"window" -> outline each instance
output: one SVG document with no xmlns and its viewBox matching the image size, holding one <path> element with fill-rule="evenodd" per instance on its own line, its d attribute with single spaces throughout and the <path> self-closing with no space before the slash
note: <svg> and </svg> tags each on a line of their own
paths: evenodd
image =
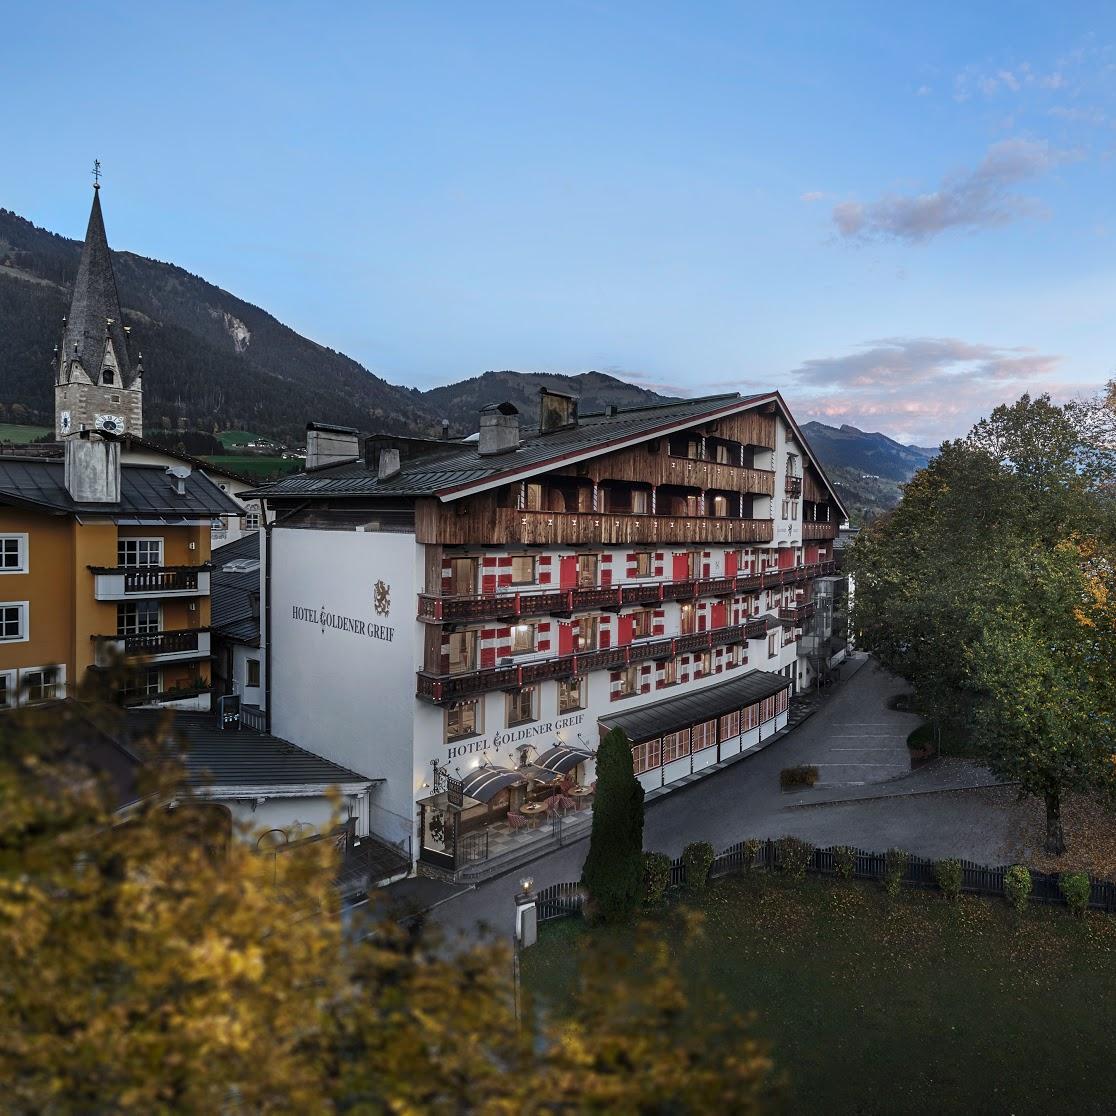
<svg viewBox="0 0 1116 1116">
<path fill-rule="evenodd" d="M 247 531 L 254 531 L 259 529 L 261 525 L 261 516 L 259 511 L 247 511 L 244 516 L 244 529 Z"/>
<path fill-rule="evenodd" d="M 449 592 L 454 595 L 470 595 L 476 591 L 477 577 L 477 560 L 473 558 L 452 558 L 450 564 L 451 573 Z"/>
<path fill-rule="evenodd" d="M 26 573 L 28 569 L 28 537 L 25 533 L 0 536 L 0 574 L 11 574 Z"/>
<path fill-rule="evenodd" d="M 713 495 L 710 503 L 709 514 L 715 517 L 723 518 L 729 516 L 729 502 L 727 497 L 723 495 L 717 494 Z"/>
<path fill-rule="evenodd" d="M 22 642 L 28 640 L 28 602 L 8 602 L 0 604 L 0 642 Z"/>
<path fill-rule="evenodd" d="M 448 741 L 479 734 L 483 729 L 482 706 L 479 700 L 473 700 L 456 703 L 447 708 L 445 734 Z"/>
<path fill-rule="evenodd" d="M 117 634 L 121 636 L 156 633 L 161 630 L 161 620 L 159 603 L 154 600 L 141 600 L 132 602 L 121 603 L 117 605 Z"/>
<path fill-rule="evenodd" d="M 633 555 L 629 563 L 630 567 L 634 569 L 633 576 L 643 578 L 652 576 L 652 556 L 650 552 L 640 552 Z"/>
<path fill-rule="evenodd" d="M 703 651 L 695 659 L 695 665 L 698 674 L 702 677 L 707 677 L 712 674 L 713 660 L 711 651 Z"/>
<path fill-rule="evenodd" d="M 60 666 L 39 667 L 20 671 L 20 685 L 24 701 L 29 703 L 64 698 L 64 668 Z"/>
<path fill-rule="evenodd" d="M 691 551 L 687 553 L 687 576 L 691 579 L 699 579 L 702 574 L 702 551 Z"/>
<path fill-rule="evenodd" d="M 558 709 L 559 715 L 584 708 L 585 704 L 584 697 L 584 679 L 577 678 L 565 680 L 560 680 L 558 684 Z"/>
<path fill-rule="evenodd" d="M 120 538 L 118 542 L 118 565 L 122 567 L 150 567 L 162 565 L 163 540 L 159 538 Z"/>
<path fill-rule="evenodd" d="M 638 667 L 634 665 L 625 668 L 617 673 L 617 678 L 619 682 L 619 687 L 618 692 L 620 696 L 632 696 L 637 692 L 638 686 Z"/>
<path fill-rule="evenodd" d="M 102 382 L 104 386 L 114 386 L 114 374 L 113 370 L 107 368 L 103 370 L 102 377 Z"/>
<path fill-rule="evenodd" d="M 696 630 L 695 609 L 693 605 L 687 603 L 680 606 L 680 634 L 683 635 L 693 634 Z"/>
<path fill-rule="evenodd" d="M 533 556 L 526 555 L 524 556 L 513 556 L 511 564 L 511 579 L 514 584 L 526 584 L 535 582 L 535 560 Z"/>
<path fill-rule="evenodd" d="M 507 694 L 507 723 L 508 727 L 534 720 L 534 701 L 535 691 L 534 687 L 525 687 Z"/>
<path fill-rule="evenodd" d="M 677 661 L 673 659 L 669 659 L 661 664 L 660 686 L 667 686 L 675 684 L 678 678 Z"/>
<path fill-rule="evenodd" d="M 768 657 L 774 657 L 778 654 L 779 640 L 778 633 L 776 632 L 768 635 Z"/>
<path fill-rule="evenodd" d="M 542 485 L 537 483 L 528 483 L 526 486 L 526 506 L 527 510 L 544 510 L 545 505 L 544 496 L 544 490 Z"/>
<path fill-rule="evenodd" d="M 752 704 L 742 710 L 742 730 L 747 731 L 756 728 L 759 723 L 759 714 L 760 708 L 758 704 Z"/>
<path fill-rule="evenodd" d="M 661 764 L 661 740 L 658 738 L 636 745 L 632 748 L 634 773 L 638 775 L 649 770 L 658 768 Z"/>
<path fill-rule="evenodd" d="M 535 651 L 536 639 L 536 626 L 528 623 L 517 623 L 511 627 L 511 654 L 518 654 L 531 653 Z"/>
<path fill-rule="evenodd" d="M 246 661 L 246 670 L 245 683 L 246 687 L 259 688 L 261 680 L 260 660 L 249 657 Z"/>
<path fill-rule="evenodd" d="M 666 764 L 690 754 L 690 730 L 686 729 L 681 731 L 665 735 L 662 739 L 662 764 Z"/>
<path fill-rule="evenodd" d="M 652 610 L 641 610 L 631 614 L 632 638 L 637 639 L 646 638 L 652 634 L 652 630 L 653 614 Z"/>
<path fill-rule="evenodd" d="M 632 514 L 648 514 L 650 509 L 650 499 L 648 491 L 643 489 L 634 489 L 631 495 L 631 510 Z"/>
<path fill-rule="evenodd" d="M 574 637 L 574 651 L 582 652 L 595 650 L 598 644 L 599 618 L 595 616 L 582 616 L 577 622 Z"/>
<path fill-rule="evenodd" d="M 716 745 L 717 741 L 717 720 L 709 720 L 692 728 L 692 749 L 694 753 Z"/>
<path fill-rule="evenodd" d="M 448 648 L 448 672 L 452 674 L 475 670 L 476 656 L 477 633 L 474 629 L 450 633 L 447 640 Z"/>
<path fill-rule="evenodd" d="M 578 587 L 593 587 L 597 585 L 598 555 L 582 554 L 577 556 Z"/>
<path fill-rule="evenodd" d="M 14 669 L 0 672 L 0 709 L 6 709 L 13 708 L 17 703 L 18 684 L 17 679 L 17 673 Z"/>
<path fill-rule="evenodd" d="M 719 731 L 721 741 L 728 740 L 739 735 L 740 731 L 740 716 L 739 711 L 724 715 L 720 719 Z"/>
<path fill-rule="evenodd" d="M 147 668 L 131 672 L 125 683 L 123 693 L 126 698 L 154 698 L 161 692 L 161 681 L 159 669 Z"/>
</svg>

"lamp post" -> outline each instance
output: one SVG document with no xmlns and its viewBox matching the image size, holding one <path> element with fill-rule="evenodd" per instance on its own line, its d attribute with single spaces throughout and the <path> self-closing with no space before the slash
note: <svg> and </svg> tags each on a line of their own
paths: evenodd
<svg viewBox="0 0 1116 1116">
<path fill-rule="evenodd" d="M 515 1016 L 517 1023 L 521 1023 L 521 948 L 536 944 L 537 938 L 537 916 L 536 897 L 533 891 L 533 880 L 530 876 L 520 880 L 519 888 L 515 895 L 515 918 L 513 940 L 513 991 Z"/>
</svg>

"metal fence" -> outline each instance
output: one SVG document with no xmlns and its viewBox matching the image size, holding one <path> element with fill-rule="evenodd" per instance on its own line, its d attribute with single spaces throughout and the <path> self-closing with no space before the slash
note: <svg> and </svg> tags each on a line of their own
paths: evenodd
<svg viewBox="0 0 1116 1116">
<path fill-rule="evenodd" d="M 770 839 L 761 841 L 743 841 L 730 846 L 715 857 L 710 869 L 710 879 L 751 870 L 779 870 L 782 866 L 782 847 L 779 841 Z M 578 913 L 584 901 L 584 891 L 579 883 L 562 883 L 539 891 L 537 898 L 539 922 Z M 963 892 L 998 897 L 1004 895 L 1004 876 L 1009 866 L 987 866 L 961 859 Z M 886 873 L 887 854 L 851 848 L 854 859 L 852 877 L 856 879 L 882 881 Z M 1059 873 L 1043 873 L 1031 869 L 1031 902 L 1061 905 L 1066 903 L 1059 884 Z M 910 855 L 901 881 L 905 887 L 936 888 L 935 860 Z M 1116 883 L 1091 878 L 1090 908 L 1108 913 L 1116 912 Z M 813 849 L 806 869 L 810 874 L 837 877 L 838 847 Z M 687 870 L 682 858 L 671 863 L 670 883 L 672 887 L 685 887 Z"/>
</svg>

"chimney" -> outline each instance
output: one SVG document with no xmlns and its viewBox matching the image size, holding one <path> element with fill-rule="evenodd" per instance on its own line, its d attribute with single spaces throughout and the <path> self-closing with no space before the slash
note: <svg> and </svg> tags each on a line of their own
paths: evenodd
<svg viewBox="0 0 1116 1116">
<path fill-rule="evenodd" d="M 479 454 L 483 456 L 497 455 L 518 449 L 519 441 L 519 411 L 510 401 L 497 404 L 490 404 L 481 410 L 478 449 Z"/>
<path fill-rule="evenodd" d="M 542 434 L 577 425 L 578 419 L 578 409 L 577 400 L 574 396 L 556 392 L 540 387 L 539 431 Z"/>
<path fill-rule="evenodd" d="M 95 431 L 81 430 L 64 441 L 64 484 L 71 498 L 78 503 L 119 503 L 121 486 L 120 444 L 117 440 L 104 437 Z"/>
<path fill-rule="evenodd" d="M 182 464 L 173 466 L 166 467 L 165 473 L 169 477 L 177 495 L 182 496 L 186 496 L 186 481 L 192 473 L 192 468 L 188 465 Z"/>
<path fill-rule="evenodd" d="M 605 416 L 610 418 L 616 416 L 618 409 L 617 405 L 610 403 L 605 406 Z"/>
<path fill-rule="evenodd" d="M 359 460 L 361 456 L 361 435 L 357 429 L 312 422 L 307 424 L 306 445 L 306 471 L 322 468 L 333 465 L 344 464 Z"/>
<path fill-rule="evenodd" d="M 448 419 L 441 419 L 441 432 L 440 436 L 442 440 L 449 440 L 450 436 L 450 423 Z"/>
<path fill-rule="evenodd" d="M 395 447 L 382 447 L 379 453 L 377 465 L 377 474 L 378 480 L 387 480 L 399 473 L 401 466 L 399 449 Z"/>
</svg>

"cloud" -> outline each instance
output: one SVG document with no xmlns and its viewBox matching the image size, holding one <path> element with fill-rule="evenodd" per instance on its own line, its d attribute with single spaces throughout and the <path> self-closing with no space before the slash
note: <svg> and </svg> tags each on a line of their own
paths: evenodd
<svg viewBox="0 0 1116 1116">
<path fill-rule="evenodd" d="M 800 196 L 800 200 L 807 203 L 811 203 L 822 200 L 827 196 L 823 191 L 810 191 L 804 193 Z"/>
<path fill-rule="evenodd" d="M 1004 94 L 1018 94 L 1029 89 L 1054 91 L 1064 88 L 1067 83 L 1061 68 L 1039 73 L 1029 62 L 1024 61 L 1009 67 L 984 68 L 974 65 L 969 66 L 953 77 L 954 100 L 964 102 L 977 95 L 987 98 L 995 98 Z"/>
<path fill-rule="evenodd" d="M 993 144 L 975 170 L 947 176 L 935 192 L 913 195 L 887 195 L 873 202 L 846 201 L 833 206 L 832 217 L 840 235 L 847 239 L 892 239 L 915 243 L 925 241 L 947 230 L 956 228 L 972 230 L 1002 225 L 1040 212 L 1035 203 L 1012 190 L 1020 182 L 1039 177 L 1067 155 L 1052 150 L 1045 142 L 1022 139 L 1010 139 Z"/>
</svg>

